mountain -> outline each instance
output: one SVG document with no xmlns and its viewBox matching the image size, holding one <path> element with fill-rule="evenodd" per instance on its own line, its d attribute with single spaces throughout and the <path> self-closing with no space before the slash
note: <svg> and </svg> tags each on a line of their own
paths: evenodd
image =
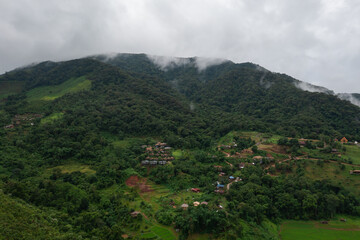
<svg viewBox="0 0 360 240">
<path fill-rule="evenodd" d="M 360 210 L 359 179 L 355 170 L 360 162 L 358 145 L 345 142 L 360 140 L 360 108 L 338 97 L 324 88 L 306 85 L 321 92 L 305 91 L 299 88 L 303 83 L 287 75 L 275 73 L 253 63 L 237 64 L 223 59 L 185 58 L 172 58 L 135 54 L 114 54 L 93 56 L 61 62 L 45 62 L 20 68 L 0 76 L 0 202 L 0 236 L 11 239 L 188 239 L 279 239 L 278 230 L 282 221 L 298 219 L 306 220 L 337 219 L 346 214 L 355 222 Z M 345 229 L 347 223 L 336 223 L 331 228 Z M 336 142 L 334 138 L 342 139 L 344 143 Z M 299 142 L 296 138 L 309 138 Z"/>
<path fill-rule="evenodd" d="M 339 136 L 345 135 L 352 139 L 359 138 L 360 112 L 358 107 L 337 98 L 332 91 L 301 82 L 286 75 L 271 72 L 253 63 L 236 64 L 228 60 L 197 58 L 172 58 L 153 56 L 142 54 L 117 54 L 112 56 L 100 55 L 60 63 L 46 62 L 9 72 L 0 77 L 0 82 L 3 86 L 17 84 L 23 92 L 21 104 L 9 96 L 5 107 L 10 114 L 15 112 L 44 111 L 48 114 L 66 111 L 70 112 L 73 107 L 73 100 L 79 108 L 86 108 L 93 117 L 99 116 L 104 120 L 96 124 L 99 130 L 116 132 L 121 135 L 132 134 L 144 135 L 165 134 L 171 138 L 179 134 L 180 129 L 186 129 L 186 132 L 198 132 L 194 134 L 181 134 L 181 139 L 200 135 L 213 136 L 220 136 L 233 129 L 256 129 L 291 136 L 302 136 L 315 138 L 320 134 Z M 71 83 L 66 81 L 82 78 L 88 79 L 90 88 L 77 95 L 65 94 L 63 98 L 52 97 L 56 102 L 51 102 L 29 97 L 35 94 L 41 88 Z M 346 100 L 356 99 L 343 94 L 337 97 Z M 302 90 L 299 88 L 311 90 L 311 92 Z M 198 143 L 201 137 L 194 140 Z"/>
</svg>

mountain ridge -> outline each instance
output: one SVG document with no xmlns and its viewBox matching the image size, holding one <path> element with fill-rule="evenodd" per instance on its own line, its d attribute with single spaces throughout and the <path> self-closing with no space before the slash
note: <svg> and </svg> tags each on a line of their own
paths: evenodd
<svg viewBox="0 0 360 240">
<path fill-rule="evenodd" d="M 171 117 L 163 123 L 164 131 L 179 134 L 178 128 L 184 124 L 184 120 L 172 122 L 172 127 L 165 123 L 176 113 L 167 114 L 166 109 L 170 109 L 174 106 L 179 106 L 181 110 L 178 118 L 192 122 L 196 119 L 203 121 L 207 130 L 213 135 L 221 134 L 232 129 L 245 128 L 259 128 L 265 131 L 270 131 L 289 136 L 302 135 L 314 138 L 320 134 L 339 136 L 349 134 L 354 137 L 358 135 L 360 112 L 359 107 L 339 99 L 331 92 L 322 93 L 303 91 L 296 85 L 299 81 L 285 74 L 274 73 L 252 63 L 245 63 L 237 64 L 230 61 L 216 60 L 205 63 L 208 59 L 202 60 L 201 66 L 208 66 L 202 70 L 196 62 L 201 58 L 179 59 L 170 58 L 168 64 L 164 63 L 166 59 L 162 58 L 163 66 L 155 64 L 153 59 L 145 54 L 118 54 L 108 58 L 104 55 L 94 56 L 56 63 L 47 62 L 14 71 L 0 76 L 0 82 L 24 82 L 23 92 L 26 96 L 28 90 L 42 86 L 58 85 L 65 81 L 82 77 L 89 79 L 93 84 L 89 91 L 97 94 L 110 101 L 109 94 L 115 89 L 117 98 L 123 98 L 129 93 L 131 101 L 136 102 L 143 111 L 150 113 L 141 106 L 156 102 L 156 108 L 162 109 L 163 116 Z M 119 132 L 126 132 L 126 125 L 115 127 Z M 27 101 L 25 96 L 22 105 L 35 105 Z M 37 108 L 42 104 L 48 108 L 49 102 L 42 102 Z M 123 109 L 120 101 L 114 105 Z M 16 108 L 26 112 L 26 106 Z M 15 112 L 15 107 L 8 107 L 10 112 Z M 226 120 L 225 124 L 221 122 L 219 116 Z M 190 132 L 195 129 L 187 125 Z M 157 113 L 154 117 L 163 118 Z M 318 87 L 321 91 L 326 88 Z M 136 116 L 144 115 L 139 112 Z M 192 117 L 185 117 L 189 113 Z M 166 103 L 175 103 L 172 106 Z M 123 118 L 121 121 L 130 121 Z M 126 111 L 132 111 L 129 107 Z"/>
</svg>

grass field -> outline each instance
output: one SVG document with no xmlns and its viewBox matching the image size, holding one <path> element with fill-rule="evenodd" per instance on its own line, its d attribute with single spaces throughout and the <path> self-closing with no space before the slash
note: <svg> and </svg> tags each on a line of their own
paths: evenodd
<svg viewBox="0 0 360 240">
<path fill-rule="evenodd" d="M 345 156 L 351 159 L 353 164 L 360 164 L 360 147 L 359 147 L 355 145 L 346 145 L 346 151 L 343 157 L 345 157 Z"/>
<path fill-rule="evenodd" d="M 176 150 L 172 152 L 172 156 L 176 159 L 179 159 L 183 156 L 183 152 L 180 150 Z"/>
<path fill-rule="evenodd" d="M 152 233 L 153 233 L 161 239 L 166 240 L 175 240 L 176 238 L 173 233 L 169 230 L 163 227 L 157 226 L 155 226 L 150 229 Z"/>
<path fill-rule="evenodd" d="M 24 82 L 16 81 L 1 81 L 0 84 L 0 99 L 4 98 L 10 95 L 19 93 L 23 90 L 24 84 Z"/>
<path fill-rule="evenodd" d="M 73 163 L 71 164 L 62 165 L 52 168 L 48 169 L 49 172 L 51 172 L 55 169 L 60 169 L 61 173 L 70 173 L 78 171 L 82 173 L 89 174 L 95 174 L 96 172 L 95 170 L 91 169 L 90 168 L 88 165 L 82 165 L 78 163 Z"/>
<path fill-rule="evenodd" d="M 65 113 L 54 113 L 46 117 L 42 118 L 40 123 L 43 124 L 48 124 L 53 122 L 57 120 L 62 118 L 64 114 Z"/>
<path fill-rule="evenodd" d="M 336 184 L 343 186 L 357 194 L 360 194 L 360 176 L 354 175 L 349 175 L 349 171 L 353 169 L 353 167 L 345 164 L 345 169 L 341 169 L 339 164 L 332 162 L 324 163 L 323 166 L 317 164 L 317 160 L 306 160 L 306 175 L 312 179 L 319 180 L 328 179 L 332 181 Z"/>
<path fill-rule="evenodd" d="M 347 222 L 340 222 L 339 220 L 340 218 L 329 221 L 329 224 L 321 224 L 320 221 L 287 221 L 282 224 L 280 231 L 280 235 L 282 240 L 301 240 L 305 239 L 310 240 L 347 240 L 360 239 L 360 219 L 345 218 L 347 219 Z"/>
<path fill-rule="evenodd" d="M 52 86 L 44 86 L 35 88 L 31 90 L 27 93 L 27 99 L 30 101 L 42 100 L 43 101 L 51 101 L 64 95 L 68 93 L 72 93 L 77 92 L 82 90 L 86 90 L 90 89 L 91 85 L 91 81 L 86 79 L 86 77 L 80 77 L 78 78 L 73 78 L 66 81 L 61 84 Z"/>
</svg>

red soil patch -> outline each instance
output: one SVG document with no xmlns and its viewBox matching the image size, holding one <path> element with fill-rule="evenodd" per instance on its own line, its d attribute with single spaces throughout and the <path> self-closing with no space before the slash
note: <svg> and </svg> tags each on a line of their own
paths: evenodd
<svg viewBox="0 0 360 240">
<path fill-rule="evenodd" d="M 259 150 L 271 151 L 272 152 L 282 154 L 286 154 L 286 149 L 282 146 L 281 146 L 274 144 L 271 144 L 267 145 L 260 145 L 258 146 Z"/>
<path fill-rule="evenodd" d="M 153 190 L 150 185 L 146 184 L 147 180 L 146 178 L 140 178 L 137 176 L 130 176 L 126 181 L 126 185 L 130 187 L 138 188 L 139 189 L 141 193 L 150 192 L 154 191 Z"/>
</svg>

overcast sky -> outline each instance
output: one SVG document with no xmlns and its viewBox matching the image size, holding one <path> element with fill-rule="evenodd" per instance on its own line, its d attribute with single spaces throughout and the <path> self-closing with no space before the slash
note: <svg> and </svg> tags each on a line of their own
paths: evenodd
<svg viewBox="0 0 360 240">
<path fill-rule="evenodd" d="M 156 55 L 188 57 L 194 56 L 223 58 L 238 62 L 250 61 L 261 65 L 269 70 L 288 74 L 300 80 L 329 88 L 338 92 L 360 92 L 360 0 L 186 0 L 33 0 L 0 0 L 0 74 L 29 63 L 47 60 L 65 60 L 100 53 L 146 53 Z"/>
</svg>

